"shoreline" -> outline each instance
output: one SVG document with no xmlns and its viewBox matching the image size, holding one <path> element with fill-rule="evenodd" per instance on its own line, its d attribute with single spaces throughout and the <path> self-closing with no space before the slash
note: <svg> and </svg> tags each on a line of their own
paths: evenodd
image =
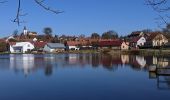
<svg viewBox="0 0 170 100">
<path fill-rule="evenodd" d="M 164 55 L 170 55 L 170 49 L 160 49 L 162 50 L 154 49 L 148 49 L 132 50 L 115 50 L 107 49 L 105 50 L 87 50 L 71 51 L 60 52 L 52 53 L 37 52 L 35 53 L 36 52 L 30 53 L 14 53 L 4 52 L 0 52 L 0 55 L 7 54 L 75 54 L 90 53 L 96 53 L 103 54 L 118 55 L 145 55 L 143 56 L 148 55 L 152 55 L 157 56 L 161 55 L 159 56 Z"/>
</svg>

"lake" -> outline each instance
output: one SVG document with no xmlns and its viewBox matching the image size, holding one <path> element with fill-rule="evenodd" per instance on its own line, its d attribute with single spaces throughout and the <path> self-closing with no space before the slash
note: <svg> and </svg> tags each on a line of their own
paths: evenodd
<svg viewBox="0 0 170 100">
<path fill-rule="evenodd" d="M 155 73 L 149 71 L 150 67 L 157 66 L 161 68 L 168 68 L 170 65 L 170 56 L 150 56 L 128 55 L 117 55 L 113 56 L 105 54 L 46 54 L 42 55 L 24 54 L 5 54 L 0 56 L 0 100 L 111 100 L 115 99 L 122 100 L 142 100 L 146 99 L 161 100 L 166 100 L 170 99 L 170 77 L 168 74 L 164 75 Z"/>
</svg>

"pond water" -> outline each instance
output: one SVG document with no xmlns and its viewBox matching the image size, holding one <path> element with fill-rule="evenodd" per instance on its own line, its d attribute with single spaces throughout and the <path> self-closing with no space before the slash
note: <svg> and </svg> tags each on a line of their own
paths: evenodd
<svg viewBox="0 0 170 100">
<path fill-rule="evenodd" d="M 142 100 L 146 99 L 161 100 L 170 100 L 170 77 L 168 74 L 164 75 L 159 75 L 153 72 L 149 72 L 149 68 L 154 66 L 158 66 L 162 68 L 168 68 L 170 64 L 170 56 L 159 57 L 153 56 L 126 55 L 115 55 L 115 56 L 100 54 L 47 54 L 43 55 L 23 54 L 12 54 L 8 55 L 0 55 L 0 100 L 64 100 L 111 100 L 115 99 L 122 100 Z"/>
</svg>

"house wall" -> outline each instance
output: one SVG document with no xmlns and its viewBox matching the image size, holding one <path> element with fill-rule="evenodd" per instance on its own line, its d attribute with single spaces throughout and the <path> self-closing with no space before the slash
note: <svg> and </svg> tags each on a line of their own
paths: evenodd
<svg viewBox="0 0 170 100">
<path fill-rule="evenodd" d="M 13 53 L 14 53 L 14 49 L 10 44 L 10 52 Z"/>
<path fill-rule="evenodd" d="M 80 49 L 76 46 L 68 46 L 69 50 L 76 49 L 74 50 L 78 50 Z"/>
<path fill-rule="evenodd" d="M 25 53 L 30 50 L 34 49 L 34 45 L 28 42 L 29 43 L 23 43 L 22 47 L 21 45 L 22 49 L 22 52 L 20 53 Z M 12 53 L 16 53 L 14 47 L 10 45 L 10 52 Z"/>
<path fill-rule="evenodd" d="M 152 42 L 153 46 L 161 46 L 166 43 L 168 43 L 168 40 L 164 35 L 160 34 L 158 35 L 154 38 Z"/>
<path fill-rule="evenodd" d="M 49 52 L 53 52 L 55 50 L 50 48 L 46 45 L 45 46 L 43 50 L 44 51 Z"/>
<path fill-rule="evenodd" d="M 121 45 L 121 50 L 128 50 L 129 48 L 129 43 L 123 42 Z"/>
<path fill-rule="evenodd" d="M 25 43 L 27 44 L 23 45 L 23 53 L 24 53 L 30 50 L 34 49 L 34 45 L 30 43 Z"/>
<path fill-rule="evenodd" d="M 147 40 L 143 37 L 141 37 L 137 42 L 136 47 L 141 46 L 143 46 L 146 41 Z"/>
</svg>

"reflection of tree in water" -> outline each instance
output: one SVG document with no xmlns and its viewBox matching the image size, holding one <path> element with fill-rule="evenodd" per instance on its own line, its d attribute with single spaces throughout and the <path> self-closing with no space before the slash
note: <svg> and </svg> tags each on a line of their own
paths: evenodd
<svg viewBox="0 0 170 100">
<path fill-rule="evenodd" d="M 45 75 L 47 76 L 51 76 L 53 71 L 53 67 L 51 63 L 47 63 L 45 67 Z"/>
<path fill-rule="evenodd" d="M 105 54 L 103 56 L 102 54 L 101 61 L 102 63 L 104 68 L 106 68 L 110 70 L 116 70 L 117 69 L 119 64 L 121 64 L 121 59 L 120 55 L 116 56 L 118 55 L 114 56 Z"/>
<path fill-rule="evenodd" d="M 96 53 L 92 54 L 92 67 L 98 67 L 100 63 L 100 55 L 98 54 L 94 54 Z"/>
<path fill-rule="evenodd" d="M 102 54 L 101 60 L 102 58 L 101 62 L 102 60 L 103 67 L 110 69 L 111 66 L 112 68 L 112 56 L 110 55 L 105 55 L 107 54 L 103 55 Z"/>
</svg>

